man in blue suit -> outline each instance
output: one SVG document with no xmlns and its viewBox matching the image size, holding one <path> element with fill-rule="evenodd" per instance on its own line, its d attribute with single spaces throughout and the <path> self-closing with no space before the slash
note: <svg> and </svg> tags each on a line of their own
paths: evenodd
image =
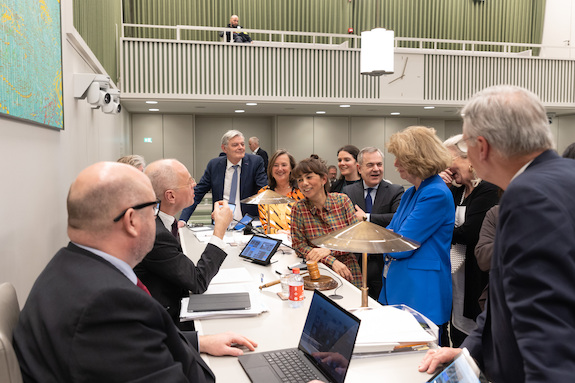
<svg viewBox="0 0 575 383">
<path fill-rule="evenodd" d="M 230 130 L 222 136 L 221 149 L 226 155 L 210 160 L 204 173 L 195 189 L 194 204 L 183 210 L 179 220 L 187 222 L 190 217 L 207 192 L 212 191 L 212 201 L 225 200 L 236 206 L 233 219 L 240 220 L 245 212 L 253 217 L 258 217 L 257 205 L 240 204 L 240 200 L 256 194 L 260 188 L 266 186 L 268 182 L 263 160 L 260 156 L 245 153 L 245 139 L 242 133 L 236 130 Z"/>
<path fill-rule="evenodd" d="M 575 168 L 571 160 L 562 158 L 553 150 L 553 140 L 545 109 L 538 97 L 525 89 L 509 86 L 498 86 L 486 89 L 473 96 L 463 110 L 463 139 L 467 144 L 469 157 L 479 176 L 505 190 L 501 202 L 489 282 L 489 295 L 485 311 L 477 318 L 478 329 L 469 336 L 461 346 L 467 347 L 491 382 L 561 382 L 572 381 L 575 371 L 575 348 L 570 340 L 575 339 L 575 286 L 573 279 L 575 272 L 575 200 L 572 195 L 575 188 Z M 461 349 L 443 348 L 428 352 L 420 367 L 420 371 L 432 372 L 438 364 L 449 362 Z"/>
</svg>

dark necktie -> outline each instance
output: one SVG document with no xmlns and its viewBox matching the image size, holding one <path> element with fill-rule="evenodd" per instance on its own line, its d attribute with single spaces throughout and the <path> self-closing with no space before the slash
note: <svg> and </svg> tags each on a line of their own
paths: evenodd
<svg viewBox="0 0 575 383">
<path fill-rule="evenodd" d="M 237 185 L 238 181 L 238 169 L 239 165 L 233 165 L 234 171 L 232 178 L 230 191 L 229 200 L 228 202 L 232 204 L 236 204 Z"/>
<path fill-rule="evenodd" d="M 179 220 L 174 220 L 174 221 L 171 228 L 172 235 L 176 238 L 179 239 L 178 221 Z"/>
<path fill-rule="evenodd" d="M 366 213 L 370 214 L 372 209 L 373 201 L 372 202 L 371 191 L 374 189 L 372 188 L 367 188 L 367 193 L 365 199 Z"/>
<path fill-rule="evenodd" d="M 144 291 L 149 295 L 151 295 L 149 291 L 146 286 L 142 283 L 140 279 L 138 277 L 137 282 L 137 286 Z"/>
</svg>

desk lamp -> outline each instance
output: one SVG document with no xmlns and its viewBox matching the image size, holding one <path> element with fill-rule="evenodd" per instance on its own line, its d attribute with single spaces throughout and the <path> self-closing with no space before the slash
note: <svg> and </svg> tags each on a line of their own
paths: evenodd
<svg viewBox="0 0 575 383">
<path fill-rule="evenodd" d="M 249 204 L 255 204 L 257 205 L 262 204 L 266 205 L 267 221 L 268 223 L 266 231 L 266 234 L 270 234 L 271 223 L 269 205 L 280 204 L 286 204 L 291 203 L 296 201 L 291 198 L 282 195 L 272 190 L 268 189 L 261 193 L 256 194 L 250 197 L 244 199 L 239 202 Z"/>
<path fill-rule="evenodd" d="M 368 253 L 375 254 L 400 252 L 414 250 L 420 247 L 419 243 L 380 226 L 366 221 L 363 221 L 332 232 L 311 241 L 314 245 L 332 250 L 352 252 L 353 253 L 362 253 L 362 298 L 361 307 L 368 307 L 367 266 L 367 257 Z"/>
</svg>

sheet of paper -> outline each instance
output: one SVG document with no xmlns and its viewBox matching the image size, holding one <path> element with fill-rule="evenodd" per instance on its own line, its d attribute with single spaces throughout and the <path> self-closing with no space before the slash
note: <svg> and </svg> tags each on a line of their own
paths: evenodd
<svg viewBox="0 0 575 383">
<path fill-rule="evenodd" d="M 395 342 L 406 343 L 432 342 L 437 340 L 432 335 L 425 331 L 413 316 L 408 312 L 389 306 L 383 306 L 383 307 L 371 310 L 361 310 L 355 311 L 352 313 L 361 319 L 360 329 L 357 337 L 356 344 L 385 343 L 391 343 Z"/>
<path fill-rule="evenodd" d="M 248 282 L 253 282 L 253 278 L 246 268 L 231 268 L 229 269 L 220 269 L 219 271 L 210 282 L 210 285 L 217 284 L 233 283 Z"/>
</svg>

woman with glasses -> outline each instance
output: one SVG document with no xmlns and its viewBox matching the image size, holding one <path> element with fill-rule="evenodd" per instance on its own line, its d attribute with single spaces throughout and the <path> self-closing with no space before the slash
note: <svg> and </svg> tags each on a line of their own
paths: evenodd
<svg viewBox="0 0 575 383">
<path fill-rule="evenodd" d="M 412 126 L 391 136 L 386 149 L 396 157 L 394 165 L 402 178 L 414 185 L 403 194 L 400 204 L 389 225 L 388 229 L 420 243 L 420 248 L 410 251 L 385 254 L 383 278 L 383 285 L 378 301 L 383 304 L 404 304 L 420 312 L 440 327 L 440 333 L 444 332 L 450 317 L 452 298 L 449 252 L 455 215 L 452 195 L 438 173 L 451 164 L 451 156 L 437 136 L 434 129 L 421 126 Z"/>
<path fill-rule="evenodd" d="M 467 144 L 461 134 L 448 138 L 443 145 L 449 150 L 452 160 L 450 167 L 439 174 L 451 189 L 453 196 L 453 200 L 456 211 L 451 248 L 451 265 L 453 296 L 453 306 L 451 318 L 450 336 L 453 347 L 459 347 L 469 333 L 477 327 L 475 320 L 482 310 L 479 304 L 479 298 L 488 281 L 488 272 L 481 271 L 474 254 L 475 247 L 478 241 L 482 223 L 488 210 L 499 202 L 498 187 L 478 178 L 475 171 L 468 158 L 467 151 Z"/>
</svg>

